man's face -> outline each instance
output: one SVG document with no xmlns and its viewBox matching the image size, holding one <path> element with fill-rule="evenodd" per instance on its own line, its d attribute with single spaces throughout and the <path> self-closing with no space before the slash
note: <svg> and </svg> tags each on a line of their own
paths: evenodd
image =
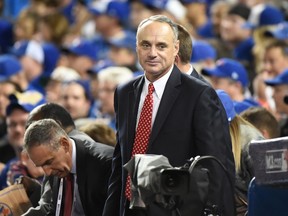
<svg viewBox="0 0 288 216">
<path fill-rule="evenodd" d="M 219 77 L 212 76 L 210 80 L 211 80 L 211 84 L 215 90 L 217 89 L 221 89 L 225 91 L 230 96 L 232 100 L 236 100 L 237 96 L 241 90 L 241 89 L 237 83 L 229 78 Z"/>
<path fill-rule="evenodd" d="M 136 62 L 137 58 L 135 53 L 127 48 L 112 46 L 111 47 L 109 52 L 109 56 L 112 61 L 117 65 L 121 66 L 130 65 L 134 65 Z"/>
<path fill-rule="evenodd" d="M 221 20 L 220 28 L 220 32 L 221 38 L 225 41 L 234 43 L 237 42 L 241 41 L 245 38 L 246 38 L 250 35 L 251 31 L 252 30 L 243 28 L 243 26 L 245 23 L 245 19 L 242 18 L 242 17 L 235 15 L 227 15 L 226 17 Z"/>
<path fill-rule="evenodd" d="M 55 149 L 49 146 L 45 145 L 40 145 L 32 147 L 28 150 L 28 154 L 31 159 L 37 168 L 38 167 L 42 167 L 42 168 L 47 176 L 57 176 L 60 178 L 67 176 L 70 172 L 72 168 L 72 163 L 71 154 L 69 153 L 69 149 L 72 146 L 68 144 L 68 150 L 67 147 L 67 138 L 62 137 L 59 141 L 60 145 L 59 149 Z M 61 143 L 65 141 L 65 144 Z"/>
<path fill-rule="evenodd" d="M 116 86 L 114 83 L 106 81 L 102 82 L 99 82 L 99 99 L 101 106 L 101 111 L 106 114 L 113 114 L 114 112 L 114 93 Z"/>
<path fill-rule="evenodd" d="M 284 56 L 280 48 L 276 47 L 275 47 L 267 50 L 264 55 L 264 70 L 265 70 L 273 77 L 277 76 L 278 75 L 288 68 L 288 57 Z"/>
<path fill-rule="evenodd" d="M 6 119 L 7 129 L 7 137 L 10 144 L 15 148 L 22 147 L 24 143 L 24 137 L 26 121 L 27 121 L 29 113 L 21 109 L 15 108 L 9 116 L 8 115 Z"/>
<path fill-rule="evenodd" d="M 172 66 L 179 49 L 179 41 L 174 42 L 174 36 L 173 32 L 171 28 L 168 24 L 164 23 L 156 22 L 147 22 L 138 30 L 137 37 L 137 52 L 139 61 L 144 70 L 147 77 L 149 81 L 154 81 L 165 75 Z"/>
<path fill-rule="evenodd" d="M 274 92 L 273 94 L 273 98 L 275 102 L 276 110 L 279 113 L 284 114 L 288 114 L 288 105 L 284 103 L 284 97 L 288 95 L 288 85 L 278 85 L 273 87 Z"/>
<path fill-rule="evenodd" d="M 88 116 L 89 111 L 90 107 L 90 102 L 85 96 L 85 91 L 83 87 L 80 84 L 76 83 L 71 83 L 62 87 L 61 103 L 68 111 L 71 115 L 73 119 L 83 118 Z"/>
</svg>

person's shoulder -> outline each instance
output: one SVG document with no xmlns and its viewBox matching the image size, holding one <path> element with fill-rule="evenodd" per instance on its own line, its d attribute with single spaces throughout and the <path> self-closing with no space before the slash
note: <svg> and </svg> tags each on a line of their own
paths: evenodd
<svg viewBox="0 0 288 216">
<path fill-rule="evenodd" d="M 188 84 L 189 85 L 193 88 L 204 89 L 209 88 L 211 89 L 212 87 L 206 82 L 201 79 L 199 75 L 199 77 L 191 76 L 193 75 L 183 74 L 182 72 L 181 77 L 181 78 L 183 82 Z"/>
<path fill-rule="evenodd" d="M 144 81 L 144 75 L 140 75 L 142 76 L 138 76 L 125 83 L 121 84 L 120 83 L 117 87 L 117 91 L 119 92 L 120 91 L 130 91 L 135 89 L 135 87 L 136 87 L 140 84 L 143 79 Z"/>
<path fill-rule="evenodd" d="M 91 137 L 84 133 L 80 131 L 76 130 L 75 129 L 72 135 L 69 134 L 70 138 L 74 140 L 77 149 L 81 149 L 81 145 L 86 153 L 86 154 L 90 155 L 93 157 L 100 158 L 104 158 L 108 159 L 112 158 L 113 153 L 115 148 L 106 144 L 101 143 L 94 141 Z"/>
</svg>

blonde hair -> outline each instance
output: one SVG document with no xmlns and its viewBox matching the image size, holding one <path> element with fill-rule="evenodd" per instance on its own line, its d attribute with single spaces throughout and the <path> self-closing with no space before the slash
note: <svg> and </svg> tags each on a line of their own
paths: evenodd
<svg viewBox="0 0 288 216">
<path fill-rule="evenodd" d="M 100 70 L 98 74 L 98 78 L 99 82 L 106 82 L 106 81 L 114 83 L 116 85 L 122 84 L 132 79 L 133 77 L 133 72 L 129 69 L 127 67 L 111 66 L 104 69 Z"/>
<path fill-rule="evenodd" d="M 85 133 L 91 137 L 94 141 L 102 143 L 107 145 L 114 146 L 116 145 L 116 134 L 114 130 L 106 124 L 104 122 L 98 121 L 93 121 L 95 122 L 91 122 L 80 127 L 79 130 Z"/>
<path fill-rule="evenodd" d="M 254 126 L 242 117 L 238 115 L 236 115 L 232 121 L 230 123 L 229 127 L 232 145 L 232 150 L 234 158 L 235 166 L 236 173 L 238 173 L 240 169 L 241 165 L 241 154 L 243 146 L 242 145 L 245 140 L 245 138 L 241 136 L 241 125 L 246 125 L 248 126 L 256 129 Z"/>
</svg>

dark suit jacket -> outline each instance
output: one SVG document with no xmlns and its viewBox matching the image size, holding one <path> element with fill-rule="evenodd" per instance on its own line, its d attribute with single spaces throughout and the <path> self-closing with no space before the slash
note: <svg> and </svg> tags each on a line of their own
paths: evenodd
<svg viewBox="0 0 288 216">
<path fill-rule="evenodd" d="M 90 137 L 76 130 L 71 131 L 68 136 L 75 141 L 76 149 L 76 168 L 78 188 L 82 205 L 86 216 L 101 216 L 106 198 L 107 196 L 108 180 L 111 173 L 111 161 L 113 153 L 113 147 L 99 143 L 94 142 Z M 60 178 L 51 176 L 46 178 L 43 183 L 42 200 L 40 203 L 44 205 L 30 211 L 24 215 L 55 215 L 56 206 L 59 186 Z M 49 191 L 49 186 L 47 190 L 47 184 L 49 184 L 53 191 Z"/>
<path fill-rule="evenodd" d="M 226 114 L 218 97 L 214 90 L 209 86 L 203 82 L 180 72 L 175 66 L 166 85 L 155 120 L 152 130 L 147 152 L 153 154 L 161 154 L 167 157 L 172 166 L 182 166 L 189 159 L 198 155 L 214 155 L 226 166 L 233 183 L 235 174 L 233 156 L 231 148 L 231 143 L 228 124 Z M 108 193 L 108 198 L 105 205 L 103 216 L 123 216 L 125 210 L 126 200 L 123 192 L 127 176 L 127 172 L 121 167 L 130 160 L 132 148 L 134 140 L 137 114 L 139 102 L 144 80 L 142 76 L 118 88 L 115 93 L 115 105 L 117 128 L 117 144 L 114 153 L 112 169 Z M 222 169 L 213 163 L 206 165 L 209 169 L 212 177 L 212 189 L 210 197 L 210 201 L 218 205 L 223 210 L 225 215 L 230 216 L 234 215 L 234 209 L 233 184 L 229 189 L 229 184 Z M 150 205 L 144 214 L 139 215 L 163 216 L 171 215 L 171 212 L 160 209 L 154 205 Z M 192 213 L 184 214 L 188 204 L 182 207 L 181 211 L 182 215 L 192 215 Z"/>
<path fill-rule="evenodd" d="M 204 77 L 197 72 L 193 66 L 193 68 L 192 73 L 190 75 L 204 82 L 209 85 L 211 84 L 206 80 L 205 81 Z"/>
</svg>

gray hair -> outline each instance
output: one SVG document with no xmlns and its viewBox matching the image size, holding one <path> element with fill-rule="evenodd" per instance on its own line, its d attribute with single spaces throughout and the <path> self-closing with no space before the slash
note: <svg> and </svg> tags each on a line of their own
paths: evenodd
<svg viewBox="0 0 288 216">
<path fill-rule="evenodd" d="M 156 22 L 167 23 L 171 28 L 173 32 L 174 36 L 174 42 L 176 42 L 178 38 L 178 27 L 176 23 L 171 20 L 171 19 L 166 16 L 162 15 L 153 15 L 155 16 L 150 16 L 150 17 L 143 20 L 139 25 L 137 29 L 137 34 L 138 36 L 138 32 L 141 27 L 146 23 L 150 21 L 152 22 Z"/>
<path fill-rule="evenodd" d="M 60 145 L 59 141 L 61 137 L 66 136 L 64 137 L 68 138 L 68 135 L 66 133 L 55 120 L 51 119 L 44 119 L 33 122 L 26 130 L 24 136 L 24 148 L 27 150 L 31 149 L 31 148 L 36 146 L 45 145 L 50 147 L 55 150 L 59 149 Z"/>
</svg>

